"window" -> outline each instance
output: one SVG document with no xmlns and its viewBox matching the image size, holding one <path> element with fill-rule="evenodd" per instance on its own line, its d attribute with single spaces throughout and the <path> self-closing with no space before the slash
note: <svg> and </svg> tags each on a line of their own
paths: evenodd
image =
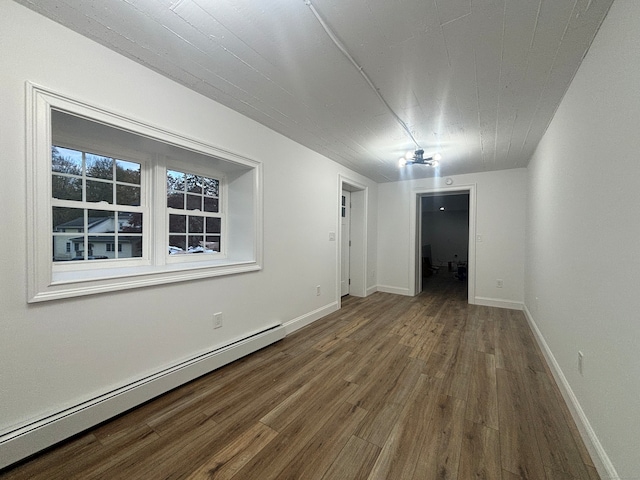
<svg viewBox="0 0 640 480">
<path fill-rule="evenodd" d="M 31 194 L 27 199 L 31 220 L 29 224 L 29 301 L 33 302 L 260 270 L 262 257 L 261 163 L 191 139 L 185 135 L 163 130 L 29 84 L 28 173 Z"/>
<path fill-rule="evenodd" d="M 117 258 L 142 257 L 143 211 L 141 207 L 141 164 L 53 145 L 51 155 L 52 177 L 52 217 L 53 261 L 87 261 Z M 70 243 L 75 245 L 75 255 L 70 255 Z"/>
<path fill-rule="evenodd" d="M 220 252 L 222 232 L 221 233 L 222 217 L 220 210 L 220 180 L 213 178 L 169 169 L 166 176 L 167 182 L 167 195 L 169 255 L 175 255 L 197 253 L 213 253 Z"/>
</svg>

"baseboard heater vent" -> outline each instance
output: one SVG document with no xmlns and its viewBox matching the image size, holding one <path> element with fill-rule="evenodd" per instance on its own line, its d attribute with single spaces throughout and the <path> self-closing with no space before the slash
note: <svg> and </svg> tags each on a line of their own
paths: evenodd
<svg viewBox="0 0 640 480">
<path fill-rule="evenodd" d="M 0 436 L 0 470 L 59 442 L 109 419 L 173 389 L 284 338 L 286 334 L 285 329 L 282 325 L 274 325 L 267 328 L 195 357 L 77 405 L 22 426 Z"/>
</svg>

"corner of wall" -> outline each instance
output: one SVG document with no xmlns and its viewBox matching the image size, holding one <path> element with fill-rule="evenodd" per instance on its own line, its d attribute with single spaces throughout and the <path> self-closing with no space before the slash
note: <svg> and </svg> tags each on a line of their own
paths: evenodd
<svg viewBox="0 0 640 480">
<path fill-rule="evenodd" d="M 621 480 L 616 470 L 599 440 L 560 366 L 535 321 L 526 304 L 523 304 L 523 310 L 529 325 L 551 371 L 558 387 L 566 403 L 598 473 L 603 479 L 612 480 Z"/>
<path fill-rule="evenodd" d="M 474 304 L 478 305 L 509 309 L 518 310 L 523 310 L 525 305 L 521 302 L 501 299 L 497 298 L 493 298 L 476 296 L 474 299 Z"/>
<path fill-rule="evenodd" d="M 339 302 L 335 301 L 310 312 L 306 313 L 283 324 L 287 335 L 288 335 L 304 327 L 325 316 L 338 310 L 339 308 Z"/>
</svg>

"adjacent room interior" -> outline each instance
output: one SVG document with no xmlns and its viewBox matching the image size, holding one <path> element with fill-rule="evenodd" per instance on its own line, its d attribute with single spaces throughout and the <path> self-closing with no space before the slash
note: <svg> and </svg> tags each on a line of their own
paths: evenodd
<svg viewBox="0 0 640 480">
<path fill-rule="evenodd" d="M 420 239 L 421 259 L 420 263 L 422 283 L 421 292 L 425 290 L 425 280 L 434 275 L 442 273 L 456 279 L 466 285 L 468 281 L 469 241 L 469 192 L 450 192 L 444 193 L 425 194 L 421 197 L 420 224 L 421 235 Z"/>
</svg>

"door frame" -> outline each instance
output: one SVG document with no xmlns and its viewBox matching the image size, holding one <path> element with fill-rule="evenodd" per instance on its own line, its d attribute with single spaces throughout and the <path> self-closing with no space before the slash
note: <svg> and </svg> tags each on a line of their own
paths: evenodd
<svg viewBox="0 0 640 480">
<path fill-rule="evenodd" d="M 420 293 L 421 277 L 421 228 L 422 216 L 421 197 L 426 194 L 451 194 L 456 193 L 469 194 L 469 228 L 467 277 L 468 283 L 468 304 L 475 304 L 476 264 L 476 183 L 434 188 L 415 188 L 412 193 L 410 220 L 410 236 L 413 240 L 413 248 L 409 248 L 409 295 L 414 296 Z"/>
<path fill-rule="evenodd" d="M 340 212 L 342 191 L 345 190 L 351 192 L 351 225 L 350 229 L 351 245 L 349 258 L 350 275 L 351 281 L 349 295 L 363 297 L 367 296 L 367 270 L 368 202 L 368 187 L 354 180 L 339 174 L 337 183 L 336 206 L 337 243 L 336 248 L 336 296 L 339 309 L 341 302 L 341 290 L 340 285 L 341 279 L 342 233 Z"/>
<path fill-rule="evenodd" d="M 340 232 L 339 238 L 340 242 L 340 297 L 350 294 L 350 251 L 351 249 L 349 244 L 351 240 L 350 232 L 351 216 L 351 191 L 342 189 L 340 197 L 341 197 Z M 348 235 L 344 235 L 346 231 Z M 344 198 L 344 205 L 342 204 Z"/>
</svg>

